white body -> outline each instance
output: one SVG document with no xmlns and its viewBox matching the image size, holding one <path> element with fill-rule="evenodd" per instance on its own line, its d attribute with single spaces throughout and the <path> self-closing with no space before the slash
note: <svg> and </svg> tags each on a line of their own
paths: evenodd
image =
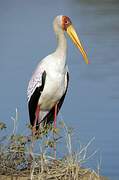
<svg viewBox="0 0 119 180">
<path fill-rule="evenodd" d="M 41 86 L 42 76 L 42 74 L 45 70 L 46 72 L 46 78 L 44 88 L 38 101 L 39 107 L 40 105 L 41 114 L 43 113 L 41 112 L 46 112 L 50 110 L 61 98 L 64 94 L 66 90 L 67 84 L 67 73 L 68 69 L 66 63 L 66 54 L 67 46 L 66 39 L 64 33 L 60 28 L 60 30 L 56 30 L 58 29 L 58 25 L 54 20 L 54 30 L 55 30 L 58 43 L 58 46 L 55 52 L 49 55 L 42 60 L 41 60 L 36 69 L 29 83 L 27 92 L 28 100 L 29 101 L 36 88 L 37 87 Z"/>
<path fill-rule="evenodd" d="M 67 82 L 67 69 L 66 67 L 62 68 L 58 68 L 60 67 L 59 65 L 61 62 L 61 60 L 59 59 L 56 60 L 56 58 L 54 54 L 47 56 L 40 64 L 38 70 L 41 68 L 41 69 L 46 71 L 46 79 L 43 91 L 39 99 L 38 104 L 40 105 L 40 109 L 44 111 L 50 110 L 60 99 L 62 97 L 66 90 Z"/>
</svg>

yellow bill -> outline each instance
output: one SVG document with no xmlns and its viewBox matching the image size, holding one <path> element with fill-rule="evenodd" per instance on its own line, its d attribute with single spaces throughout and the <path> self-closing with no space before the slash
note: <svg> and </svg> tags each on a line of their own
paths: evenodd
<svg viewBox="0 0 119 180">
<path fill-rule="evenodd" d="M 69 25 L 71 26 L 67 27 L 67 33 L 74 43 L 79 49 L 83 57 L 86 64 L 89 64 L 89 61 L 87 55 L 82 46 L 77 34 L 73 26 L 74 25 Z"/>
</svg>

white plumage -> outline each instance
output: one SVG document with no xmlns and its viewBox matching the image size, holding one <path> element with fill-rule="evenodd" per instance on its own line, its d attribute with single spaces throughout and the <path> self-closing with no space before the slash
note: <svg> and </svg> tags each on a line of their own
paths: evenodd
<svg viewBox="0 0 119 180">
<path fill-rule="evenodd" d="M 44 120 L 42 119 L 53 109 L 51 108 L 55 107 L 57 103 L 59 108 L 56 113 L 57 114 L 63 102 L 66 92 L 68 84 L 68 68 L 66 64 L 66 60 L 67 44 L 66 39 L 64 33 L 65 30 L 74 42 L 82 52 L 82 55 L 86 57 L 83 58 L 86 59 L 87 57 L 84 51 L 80 49 L 80 45 L 82 49 L 83 49 L 77 36 L 76 37 L 76 33 L 74 30 L 71 22 L 69 18 L 65 16 L 57 16 L 54 21 L 53 25 L 57 40 L 58 44 L 58 45 L 55 52 L 49 55 L 42 60 L 41 60 L 32 76 L 28 86 L 27 93 L 29 108 L 30 120 L 32 125 L 35 126 L 40 117 L 40 121 Z M 38 106 L 39 108 L 38 114 L 36 113 L 37 109 Z M 39 113 L 40 111 L 40 115 L 39 117 Z"/>
</svg>

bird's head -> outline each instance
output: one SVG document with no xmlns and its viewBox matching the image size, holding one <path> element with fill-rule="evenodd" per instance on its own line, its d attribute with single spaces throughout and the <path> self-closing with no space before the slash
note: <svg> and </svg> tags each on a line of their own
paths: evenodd
<svg viewBox="0 0 119 180">
<path fill-rule="evenodd" d="M 67 32 L 67 33 L 73 42 L 77 47 L 80 51 L 83 57 L 86 64 L 89 64 L 89 61 L 86 53 L 77 34 L 73 25 L 72 24 L 72 23 L 69 17 L 61 15 L 60 15 L 56 17 L 54 21 L 54 27 L 56 32 L 60 31 L 64 31 Z"/>
</svg>

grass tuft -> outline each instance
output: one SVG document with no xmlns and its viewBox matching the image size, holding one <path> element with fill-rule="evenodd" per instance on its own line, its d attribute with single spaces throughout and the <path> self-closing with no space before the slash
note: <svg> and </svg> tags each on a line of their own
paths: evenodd
<svg viewBox="0 0 119 180">
<path fill-rule="evenodd" d="M 41 127 L 33 138 L 31 135 L 27 136 L 17 134 L 18 118 L 18 110 L 16 109 L 15 119 L 14 117 L 10 118 L 13 120 L 13 131 L 11 135 L 2 135 L 2 132 L 8 127 L 2 121 L 0 124 L 0 135 L 1 133 L 0 142 L 0 180 L 6 179 L 4 180 L 13 180 L 16 176 L 18 180 L 25 180 L 29 178 L 31 180 L 102 180 L 107 179 L 99 176 L 99 163 L 98 166 L 98 171 L 97 173 L 93 170 L 81 167 L 82 163 L 83 163 L 92 157 L 97 152 L 95 151 L 92 155 L 88 156 L 87 150 L 92 142 L 96 139 L 92 138 L 85 146 L 82 146 L 78 152 L 73 152 L 72 147 L 72 139 L 73 133 L 72 129 L 67 127 L 63 121 L 60 122 L 60 128 L 55 128 L 51 125 L 46 126 L 45 128 Z M 62 137 L 60 134 L 62 128 L 65 135 L 65 139 L 67 150 L 67 154 L 61 159 L 57 159 L 53 156 L 48 154 L 49 148 L 53 151 L 57 143 L 61 142 Z M 30 147 L 36 143 L 39 148 L 39 153 L 35 153 L 33 148 Z M 31 128 L 29 125 L 26 127 Z M 53 136 L 50 135 L 53 134 Z M 31 156 L 32 153 L 32 158 Z"/>
</svg>

